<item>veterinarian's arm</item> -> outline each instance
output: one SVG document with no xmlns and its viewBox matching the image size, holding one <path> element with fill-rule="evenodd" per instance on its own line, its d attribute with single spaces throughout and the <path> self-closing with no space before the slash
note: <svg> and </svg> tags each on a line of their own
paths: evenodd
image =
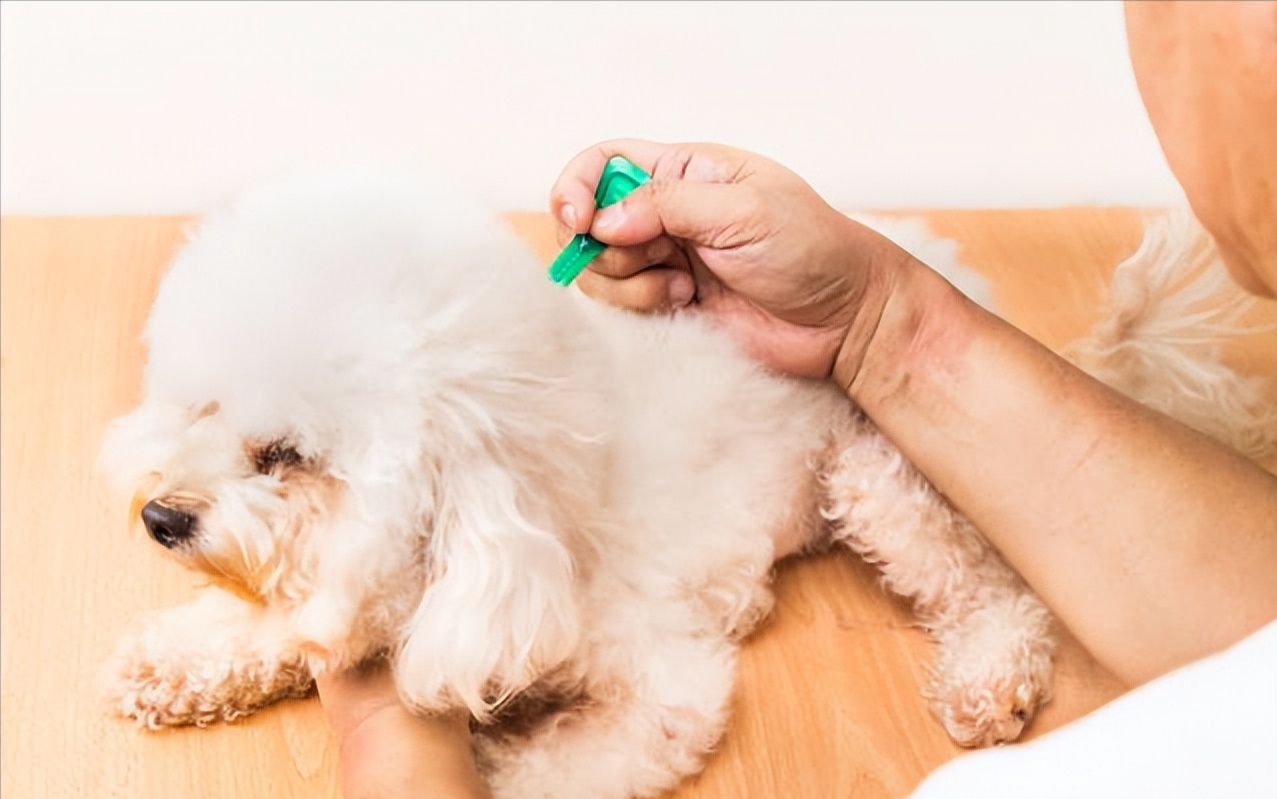
<svg viewBox="0 0 1277 799">
<path fill-rule="evenodd" d="M 863 360 L 838 364 L 833 376 L 931 481 L 973 520 L 1098 659 L 1123 678 L 1136 684 L 1237 641 L 1277 615 L 1277 480 L 1231 450 L 1106 388 L 1077 370 L 1016 329 L 976 307 L 923 265 L 913 262 L 903 266 L 877 326 L 863 345 Z"/>
<path fill-rule="evenodd" d="M 1120 675 L 1135 683 L 1231 643 L 1277 616 L 1277 480 L 1210 440 L 1130 402 L 1074 371 L 1017 331 L 959 300 L 924 269 L 912 268 L 874 335 L 858 375 L 842 374 L 844 384 L 937 484 L 967 512 L 1094 652 Z M 1168 162 L 1238 282 L 1253 293 L 1277 297 L 1277 2 L 1128 2 L 1125 6 L 1131 58 L 1144 102 Z"/>
<path fill-rule="evenodd" d="M 339 780 L 345 799 L 387 799 L 427 797 L 434 799 L 486 799 L 491 796 L 475 769 L 466 714 L 426 719 L 413 715 L 401 704 L 387 668 L 361 668 L 322 676 L 317 681 L 321 698 L 338 746 Z"/>
<path fill-rule="evenodd" d="M 928 478 L 978 525 L 1100 661 L 1130 682 L 1141 682 L 1238 640 L 1277 614 L 1277 480 L 1244 458 L 1097 383 L 1016 329 L 971 303 L 931 270 L 879 236 L 831 211 L 811 189 L 771 162 L 724 148 L 623 141 L 598 145 L 571 162 L 553 191 L 552 206 L 564 223 L 562 235 L 586 229 L 617 248 L 592 264 L 582 288 L 617 304 L 658 309 L 692 302 L 735 334 L 753 354 L 775 369 L 795 374 L 832 376 Z M 590 182 L 611 154 L 624 154 L 651 171 L 653 180 L 621 203 L 593 216 Z M 695 285 L 695 299 L 679 282 Z"/>
</svg>

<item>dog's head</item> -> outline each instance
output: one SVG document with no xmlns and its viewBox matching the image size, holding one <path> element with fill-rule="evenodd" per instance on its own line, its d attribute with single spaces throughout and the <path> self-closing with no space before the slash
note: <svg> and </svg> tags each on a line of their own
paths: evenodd
<svg viewBox="0 0 1277 799">
<path fill-rule="evenodd" d="M 117 481 L 133 490 L 131 513 L 151 537 L 190 567 L 206 573 L 240 595 L 260 600 L 301 595 L 314 581 L 315 554 L 307 550 L 316 541 L 305 533 L 336 515 L 341 506 L 345 487 L 316 452 L 303 453 L 285 433 L 275 437 L 245 436 L 226 421 L 216 400 L 199 407 L 149 403 L 113 424 L 101 460 Z"/>
<path fill-rule="evenodd" d="M 205 223 L 165 275 L 144 334 L 149 350 L 142 404 L 110 429 L 100 463 L 132 497 L 136 517 L 154 540 L 187 564 L 250 598 L 287 609 L 300 639 L 333 665 L 345 665 L 383 647 L 398 652 L 401 689 L 422 706 L 462 700 L 479 714 L 565 656 L 576 639 L 573 574 L 587 556 L 608 407 L 581 320 L 499 221 L 460 213 L 453 197 L 439 203 L 395 182 L 345 178 L 293 185 L 252 198 Z"/>
<path fill-rule="evenodd" d="M 291 615 L 299 640 L 322 660 L 345 664 L 381 648 L 392 648 L 421 596 L 426 575 L 424 560 L 433 536 L 439 489 L 447 478 L 434 445 L 448 445 L 430 438 L 435 422 L 424 417 L 425 409 L 342 391 L 309 393 L 282 368 L 250 380 L 221 372 L 224 390 L 205 385 L 174 386 L 162 354 L 166 347 L 153 340 L 163 329 L 152 325 L 147 332 L 160 356 L 148 364 L 146 397 L 136 409 L 111 424 L 98 462 L 130 509 L 130 519 L 183 564 L 246 600 L 265 604 Z M 190 380 L 201 368 L 183 363 L 175 371 L 180 380 Z M 168 299 L 162 295 L 155 308 L 161 313 Z M 416 411 L 416 425 L 407 423 L 407 415 Z"/>
</svg>

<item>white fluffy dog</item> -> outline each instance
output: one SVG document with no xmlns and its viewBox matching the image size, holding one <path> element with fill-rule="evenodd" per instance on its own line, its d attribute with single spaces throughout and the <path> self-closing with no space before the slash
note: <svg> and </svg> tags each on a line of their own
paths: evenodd
<svg viewBox="0 0 1277 799">
<path fill-rule="evenodd" d="M 230 720 L 284 697 L 309 692 L 314 671 L 388 656 L 402 698 L 423 713 L 465 706 L 474 715 L 478 761 L 499 797 L 624 797 L 657 793 L 695 771 L 724 730 L 737 644 L 770 610 L 769 576 L 776 559 L 836 540 L 879 564 L 891 589 L 909 597 L 939 646 L 928 697 L 951 737 L 967 746 L 1012 740 L 1050 694 L 1053 644 L 1049 613 L 996 554 L 831 384 L 769 375 L 695 315 L 639 316 L 601 307 L 552 284 L 518 239 L 492 214 L 404 181 L 351 173 L 301 181 L 253 194 L 203 223 L 162 282 L 145 334 L 149 349 L 143 403 L 111 429 L 102 462 L 131 491 L 150 536 L 219 585 L 191 604 L 159 615 L 121 645 L 112 664 L 112 698 L 119 711 L 152 727 Z"/>
</svg>

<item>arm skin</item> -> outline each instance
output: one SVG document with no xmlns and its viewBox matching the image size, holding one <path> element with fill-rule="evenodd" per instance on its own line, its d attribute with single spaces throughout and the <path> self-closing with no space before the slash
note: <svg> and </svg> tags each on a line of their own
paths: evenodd
<svg viewBox="0 0 1277 799">
<path fill-rule="evenodd" d="M 1131 401 L 1085 375 L 1024 334 L 972 304 L 926 267 L 906 256 L 896 271 L 875 330 L 859 344 L 850 340 L 834 369 L 834 378 L 925 475 L 972 520 L 1097 658 L 1127 683 L 1138 684 L 1233 643 L 1277 617 L 1277 479 L 1219 443 Z"/>
<path fill-rule="evenodd" d="M 931 480 L 963 509 L 1100 660 L 1129 682 L 1138 683 L 1230 644 L 1277 616 L 1277 480 L 1211 440 L 1130 402 L 1071 368 L 1027 337 L 960 299 L 914 261 L 906 263 L 870 343 L 851 357 L 864 365 L 854 376 L 840 363 L 834 375 Z M 1277 297 L 1277 2 L 1127 2 L 1125 10 L 1132 65 L 1145 106 L 1164 153 L 1200 221 L 1211 232 L 1237 283 L 1257 294 Z"/>
<path fill-rule="evenodd" d="M 419 797 L 423 799 L 490 799 L 491 794 L 478 776 L 471 751 L 468 714 L 426 718 L 412 714 L 399 700 L 388 666 L 381 662 L 317 677 L 317 684 L 329 723 L 338 744 L 339 781 L 344 799 L 388 799 L 392 797 Z"/>
</svg>

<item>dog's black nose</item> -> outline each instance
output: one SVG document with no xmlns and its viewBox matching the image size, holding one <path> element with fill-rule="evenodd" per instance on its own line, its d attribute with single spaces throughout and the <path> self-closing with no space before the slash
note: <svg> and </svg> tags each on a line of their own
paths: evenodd
<svg viewBox="0 0 1277 799">
<path fill-rule="evenodd" d="M 161 504 L 156 501 L 150 501 L 142 508 L 141 515 L 147 531 L 156 542 L 170 549 L 186 541 L 191 536 L 194 518 L 191 514 Z"/>
</svg>

